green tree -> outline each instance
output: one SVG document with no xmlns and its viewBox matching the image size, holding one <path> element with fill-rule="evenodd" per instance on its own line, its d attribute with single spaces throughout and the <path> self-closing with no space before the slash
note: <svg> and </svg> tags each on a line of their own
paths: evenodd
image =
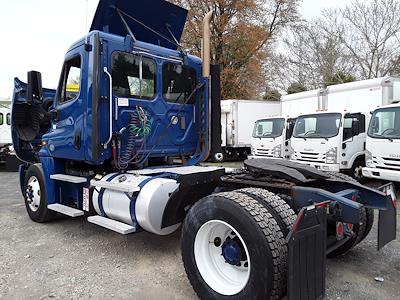
<svg viewBox="0 0 400 300">
<path fill-rule="evenodd" d="M 183 44 L 192 54 L 201 55 L 202 21 L 205 14 L 212 9 L 214 13 L 211 26 L 212 36 L 212 63 L 221 64 L 221 90 L 223 99 L 233 98 L 248 99 L 262 97 L 266 83 L 264 64 L 268 54 L 268 48 L 283 28 L 297 19 L 298 0 L 266 0 L 262 1 L 258 0 L 169 0 L 174 3 L 189 9 L 189 15 L 183 40 Z"/>
<path fill-rule="evenodd" d="M 282 94 L 276 89 L 273 89 L 267 88 L 265 93 L 263 97 L 263 100 L 274 101 L 280 101 L 281 99 Z"/>
<path fill-rule="evenodd" d="M 288 87 L 287 92 L 289 94 L 293 94 L 301 92 L 307 91 L 307 89 L 303 84 L 299 83 L 293 83 Z"/>
<path fill-rule="evenodd" d="M 331 77 L 327 79 L 329 80 L 325 83 L 325 87 L 333 85 L 351 82 L 353 82 L 357 80 L 355 76 L 341 72 L 339 72 L 335 74 Z"/>
</svg>

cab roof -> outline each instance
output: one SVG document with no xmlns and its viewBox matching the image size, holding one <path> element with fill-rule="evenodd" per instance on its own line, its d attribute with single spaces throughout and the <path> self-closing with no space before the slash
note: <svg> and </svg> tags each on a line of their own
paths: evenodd
<svg viewBox="0 0 400 300">
<path fill-rule="evenodd" d="M 179 47 L 174 40 L 180 41 L 182 36 L 187 17 L 187 10 L 183 8 L 162 0 L 129 1 L 125 0 L 100 0 L 91 26 L 90 31 L 97 30 L 121 36 L 126 36 L 128 32 L 118 12 L 119 11 L 137 40 L 175 50 Z"/>
</svg>

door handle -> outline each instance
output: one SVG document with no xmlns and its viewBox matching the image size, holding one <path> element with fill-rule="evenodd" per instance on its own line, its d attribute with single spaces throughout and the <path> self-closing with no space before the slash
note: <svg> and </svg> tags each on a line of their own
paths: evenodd
<svg viewBox="0 0 400 300">
<path fill-rule="evenodd" d="M 78 150 L 80 150 L 81 146 L 81 131 L 79 131 L 75 134 L 74 141 L 74 147 Z"/>
<path fill-rule="evenodd" d="M 112 77 L 110 73 L 108 71 L 107 67 L 104 67 L 103 72 L 108 76 L 109 80 L 109 136 L 107 141 L 104 145 L 104 149 L 107 149 L 107 147 L 110 143 L 112 139 L 113 129 L 113 114 L 112 99 L 113 101 L 112 87 L 113 83 L 112 82 Z"/>
</svg>

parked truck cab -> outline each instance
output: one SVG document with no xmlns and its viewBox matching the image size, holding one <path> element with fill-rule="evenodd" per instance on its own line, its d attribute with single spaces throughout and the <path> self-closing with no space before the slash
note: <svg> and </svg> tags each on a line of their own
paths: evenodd
<svg viewBox="0 0 400 300">
<path fill-rule="evenodd" d="M 364 165 L 366 149 L 365 149 L 366 130 L 370 118 L 369 113 L 327 112 L 329 111 L 312 114 L 299 116 L 294 127 L 291 143 L 294 151 L 290 159 L 297 162 L 314 166 L 321 170 L 347 173 L 357 179 L 361 179 L 362 171 Z"/>
<path fill-rule="evenodd" d="M 26 85 L 17 79 L 13 121 L 13 138 L 16 152 L 21 159 L 30 163 L 45 159 L 56 169 L 63 170 L 73 166 L 64 162 L 72 158 L 75 164 L 101 165 L 105 169 L 110 168 L 125 169 L 129 165 L 140 167 L 153 161 L 192 157 L 201 160 L 208 154 L 208 133 L 204 130 L 209 115 L 204 113 L 208 106 L 208 81 L 202 75 L 202 64 L 200 59 L 184 52 L 176 50 L 176 45 L 171 42 L 160 39 L 159 43 L 152 40 L 153 36 L 139 40 L 122 32 L 123 28 L 95 17 L 91 32 L 84 38 L 74 44 L 66 54 L 57 90 L 43 89 L 44 101 L 39 107 L 39 100 L 34 93 L 33 99 L 24 99 Z M 122 148 L 131 153 L 135 152 L 136 158 L 128 160 L 113 150 Z M 97 31 L 109 24 L 109 32 Z M 181 29 L 173 36 L 181 36 Z M 170 20 L 178 23 L 182 20 Z M 35 106 L 28 102 L 37 102 Z M 35 152 L 37 145 L 41 149 Z"/>
<path fill-rule="evenodd" d="M 158 14 L 149 18 L 148 1 L 137 3 L 127 1 L 101 0 L 89 33 L 70 47 L 65 57 L 57 90 L 42 88 L 40 72 L 28 71 L 28 84 L 16 78 L 12 108 L 12 138 L 16 154 L 25 164 L 20 167 L 21 189 L 26 199 L 27 210 L 33 220 L 44 221 L 51 218 L 54 211 L 76 216 L 95 211 L 103 218 L 104 223 L 124 220 L 136 229 L 138 215 L 129 215 L 131 208 L 116 214 L 118 204 L 114 201 L 106 210 L 102 201 L 108 199 L 104 194 L 104 184 L 125 198 L 123 192 L 131 193 L 134 185 L 145 185 L 146 178 L 133 175 L 120 175 L 130 170 L 140 170 L 150 166 L 193 166 L 205 160 L 210 152 L 209 108 L 210 66 L 207 51 L 203 51 L 204 60 L 209 62 L 205 67 L 200 58 L 186 53 L 179 44 L 187 14 L 187 10 L 164 1 L 152 0 Z M 173 197 L 178 202 L 169 206 L 170 213 L 161 213 L 166 203 L 158 204 L 161 211 L 157 225 L 146 223 L 153 232 L 164 234 L 182 221 L 187 197 Z M 37 202 L 44 191 L 47 196 L 45 206 Z M 173 184 L 163 192 L 172 195 Z M 160 186 L 169 184 L 159 179 Z M 212 183 L 199 194 L 213 187 Z M 128 221 L 123 216 L 128 213 Z M 209 175 L 211 181 L 216 179 Z"/>
<path fill-rule="evenodd" d="M 263 157 L 279 159 L 290 159 L 291 150 L 290 139 L 293 132 L 295 121 L 296 119 L 277 116 L 258 120 L 255 123 L 251 141 L 252 149 L 251 155 L 249 158 L 261 158 Z"/>
<path fill-rule="evenodd" d="M 394 104 L 375 110 L 373 114 L 368 131 L 366 146 L 367 151 L 366 156 L 366 166 L 363 170 L 363 174 L 365 177 L 390 181 L 400 182 L 400 104 Z"/>
</svg>

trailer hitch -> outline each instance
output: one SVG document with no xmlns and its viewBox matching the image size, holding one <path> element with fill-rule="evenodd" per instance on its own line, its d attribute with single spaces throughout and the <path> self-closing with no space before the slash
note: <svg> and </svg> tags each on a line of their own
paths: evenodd
<svg viewBox="0 0 400 300">
<path fill-rule="evenodd" d="M 329 214 L 335 221 L 344 223 L 357 224 L 360 222 L 360 209 L 367 208 L 379 209 L 378 238 L 378 251 L 390 242 L 396 239 L 397 223 L 396 201 L 392 197 L 388 191 L 387 193 L 388 188 L 383 189 L 386 193 L 376 191 L 375 197 L 372 197 L 372 188 L 369 193 L 368 199 L 362 198 L 367 194 L 355 189 L 348 189 L 333 193 L 321 189 L 309 187 L 301 187 L 297 186 L 292 188 L 293 200 L 296 206 L 300 208 L 307 207 L 311 205 L 320 205 L 328 201 L 328 210 Z M 370 204 L 368 206 L 360 202 L 366 202 Z M 371 204 L 376 202 L 376 206 Z"/>
</svg>

